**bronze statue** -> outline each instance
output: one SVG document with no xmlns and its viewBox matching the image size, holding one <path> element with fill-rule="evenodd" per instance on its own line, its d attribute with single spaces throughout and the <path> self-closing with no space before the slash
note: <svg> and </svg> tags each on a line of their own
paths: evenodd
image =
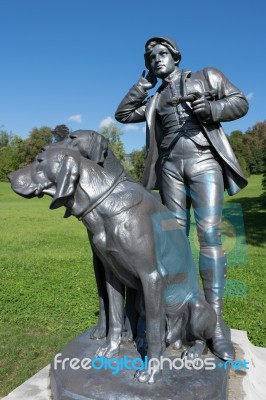
<svg viewBox="0 0 266 400">
<path fill-rule="evenodd" d="M 65 148 L 69 148 L 79 152 L 84 157 L 96 162 L 98 164 L 105 168 L 112 174 L 118 176 L 125 176 L 124 170 L 122 166 L 108 147 L 108 140 L 103 136 L 92 130 L 79 130 L 72 132 L 64 139 L 46 147 Z M 97 325 L 92 328 L 90 332 L 90 337 L 93 339 L 98 339 L 105 338 L 108 332 L 108 325 L 109 320 L 108 316 L 109 310 L 109 304 L 106 283 L 106 278 L 103 264 L 97 255 L 95 251 L 93 242 L 90 240 L 91 238 L 90 232 L 88 232 L 88 236 L 93 254 L 93 264 L 98 293 L 99 305 L 99 315 Z M 129 308 L 131 312 L 127 312 L 127 316 L 125 320 L 125 325 L 122 336 L 124 341 L 133 340 L 136 334 L 136 321 L 137 315 L 132 310 L 129 300 L 125 308 Z M 64 217 L 67 218 L 72 215 L 67 207 Z M 129 295 L 129 299 L 133 296 Z"/>
<path fill-rule="evenodd" d="M 119 353 L 124 314 L 124 285 L 137 290 L 136 305 L 139 315 L 146 318 L 146 332 L 148 348 L 148 358 L 159 360 L 166 346 L 180 339 L 192 345 L 184 354 L 191 362 L 201 355 L 207 340 L 212 338 L 216 322 L 216 314 L 199 292 L 196 270 L 187 237 L 173 214 L 150 192 L 126 176 L 122 168 L 117 167 L 117 161 L 104 163 L 104 159 L 108 157 L 108 150 L 95 135 L 89 136 L 94 139 L 88 144 L 85 131 L 70 134 L 69 141 L 65 141 L 65 147 L 61 145 L 49 146 L 37 156 L 32 164 L 9 175 L 13 190 L 24 197 L 29 198 L 46 194 L 52 196 L 51 209 L 64 206 L 68 216 L 73 215 L 81 221 L 88 230 L 94 253 L 105 268 L 105 276 L 109 302 L 109 328 L 106 342 L 97 350 L 97 356 L 113 357 Z M 153 383 L 162 373 L 157 366 L 152 371 L 144 370 L 136 372 L 136 379 L 141 382 Z M 99 155 L 100 165 L 87 158 L 90 148 Z"/>
<path fill-rule="evenodd" d="M 174 212 L 179 223 L 188 234 L 190 222 L 190 208 L 193 207 L 194 211 L 200 248 L 199 266 L 206 300 L 216 312 L 218 318 L 215 332 L 210 342 L 210 347 L 215 355 L 225 360 L 232 360 L 235 356 L 234 349 L 230 339 L 230 332 L 222 318 L 223 300 L 226 275 L 226 256 L 221 245 L 221 222 L 224 188 L 231 196 L 248 184 L 220 124 L 221 122 L 234 120 L 245 115 L 248 110 L 248 103 L 244 95 L 217 69 L 207 68 L 194 73 L 190 71 L 177 69 L 182 56 L 174 40 L 164 37 L 153 37 L 145 43 L 145 65 L 149 72 L 143 74 L 137 83 L 131 88 L 118 107 L 115 115 L 117 120 L 122 123 L 147 122 L 147 159 L 142 184 L 149 189 L 159 189 L 164 204 Z M 158 77 L 162 82 L 153 97 L 148 98 L 148 90 L 154 88 Z"/>
</svg>

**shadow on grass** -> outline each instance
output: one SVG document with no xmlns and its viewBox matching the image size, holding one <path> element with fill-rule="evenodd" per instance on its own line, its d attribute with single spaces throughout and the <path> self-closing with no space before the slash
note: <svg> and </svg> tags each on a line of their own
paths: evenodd
<svg viewBox="0 0 266 400">
<path fill-rule="evenodd" d="M 256 246 L 261 247 L 265 245 L 266 243 L 266 196 L 260 196 L 252 198 L 248 197 L 244 198 L 228 200 L 227 205 L 229 206 L 235 204 L 240 204 L 242 208 L 244 219 L 245 230 L 247 243 Z"/>
</svg>

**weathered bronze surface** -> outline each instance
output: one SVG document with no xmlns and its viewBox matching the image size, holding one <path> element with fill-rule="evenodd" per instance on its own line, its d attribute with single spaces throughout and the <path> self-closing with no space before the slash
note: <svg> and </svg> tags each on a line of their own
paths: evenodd
<svg viewBox="0 0 266 400">
<path fill-rule="evenodd" d="M 179 223 L 188 234 L 190 226 L 190 209 L 193 207 L 200 249 L 199 268 L 206 299 L 217 314 L 217 323 L 214 335 L 209 344 L 215 354 L 223 359 L 232 360 L 236 356 L 228 332 L 228 328 L 222 320 L 223 301 L 227 264 L 221 241 L 221 224 L 224 189 L 232 196 L 248 184 L 220 123 L 237 119 L 245 115 L 248 110 L 248 103 L 242 92 L 226 78 L 222 72 L 215 68 L 206 68 L 197 72 L 179 69 L 181 54 L 175 40 L 164 37 L 153 37 L 146 42 L 144 59 L 148 74 L 144 72 L 139 80 L 129 91 L 120 103 L 116 112 L 116 119 L 122 123 L 146 122 L 147 130 L 147 158 L 142 184 L 149 189 L 159 188 L 163 203 L 174 212 Z M 148 91 L 156 86 L 157 79 L 161 79 L 161 84 L 152 97 L 148 98 Z"/>
</svg>

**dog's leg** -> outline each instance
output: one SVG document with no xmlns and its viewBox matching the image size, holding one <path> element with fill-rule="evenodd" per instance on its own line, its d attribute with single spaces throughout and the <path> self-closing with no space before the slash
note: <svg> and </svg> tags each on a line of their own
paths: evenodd
<svg viewBox="0 0 266 400">
<path fill-rule="evenodd" d="M 160 357 L 165 349 L 165 326 L 166 322 L 165 317 L 165 312 L 163 298 L 163 283 L 161 277 L 157 271 L 152 272 L 154 273 L 141 277 L 141 280 L 143 289 L 146 315 L 146 335 L 148 347 L 148 354 L 149 366 L 148 370 L 137 371 L 135 375 L 136 379 L 140 382 L 154 383 L 161 375 L 161 371 L 158 364 L 159 364 Z"/>
<path fill-rule="evenodd" d="M 126 288 L 126 294 L 125 313 L 125 317 L 124 326 L 122 334 L 122 341 L 124 342 L 133 341 L 136 335 L 138 317 L 138 313 L 136 309 L 136 299 L 137 293 L 135 289 L 130 288 Z"/>
<path fill-rule="evenodd" d="M 190 329 L 189 336 L 195 340 L 194 344 L 190 348 L 184 352 L 182 356 L 191 361 L 201 357 L 204 350 L 206 346 L 206 341 L 211 338 L 214 332 L 217 318 L 215 313 L 209 304 L 200 295 L 198 299 L 189 303 L 189 323 Z"/>
<path fill-rule="evenodd" d="M 113 357 L 119 354 L 120 347 L 124 313 L 125 287 L 115 276 L 110 270 L 106 269 L 106 282 L 109 300 L 109 329 L 107 337 L 105 343 L 97 350 L 96 355 L 98 357 L 105 356 L 103 357 L 109 358 Z"/>
<path fill-rule="evenodd" d="M 100 339 L 106 337 L 108 330 L 108 315 L 109 303 L 107 290 L 106 285 L 106 280 L 104 267 L 102 263 L 96 254 L 94 248 L 92 241 L 90 239 L 90 233 L 88 232 L 90 242 L 93 255 L 93 264 L 98 293 L 99 305 L 99 315 L 98 322 L 96 326 L 92 328 L 90 335 L 90 339 Z"/>
</svg>

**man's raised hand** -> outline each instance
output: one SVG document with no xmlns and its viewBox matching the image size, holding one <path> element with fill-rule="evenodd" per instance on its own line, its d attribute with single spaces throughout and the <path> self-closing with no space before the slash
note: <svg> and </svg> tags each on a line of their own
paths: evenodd
<svg viewBox="0 0 266 400">
<path fill-rule="evenodd" d="M 144 70 L 141 77 L 137 83 L 137 86 L 141 88 L 142 90 L 146 91 L 151 89 L 156 86 L 157 80 L 157 79 L 155 75 L 150 71 L 146 74 L 145 70 Z"/>
</svg>

